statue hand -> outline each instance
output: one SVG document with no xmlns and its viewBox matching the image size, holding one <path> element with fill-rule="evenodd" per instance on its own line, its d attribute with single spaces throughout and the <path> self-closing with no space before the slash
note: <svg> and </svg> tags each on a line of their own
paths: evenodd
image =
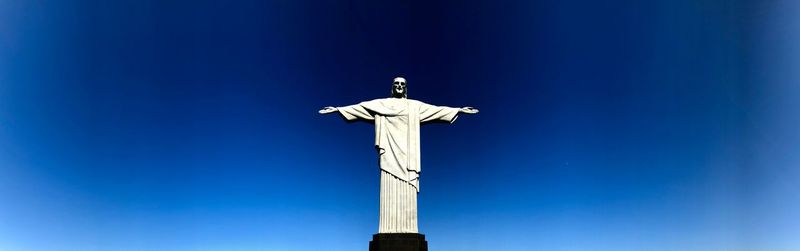
<svg viewBox="0 0 800 251">
<path fill-rule="evenodd" d="M 460 108 L 460 112 L 470 114 L 475 114 L 479 112 L 479 110 L 472 107 L 462 107 L 464 108 Z"/>
<path fill-rule="evenodd" d="M 328 106 L 320 110 L 319 111 L 320 114 L 326 114 L 338 111 L 339 110 L 335 107 Z"/>
</svg>

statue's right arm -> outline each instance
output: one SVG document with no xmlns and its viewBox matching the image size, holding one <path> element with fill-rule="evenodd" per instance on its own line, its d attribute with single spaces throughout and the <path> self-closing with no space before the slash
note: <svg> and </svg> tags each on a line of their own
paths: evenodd
<svg viewBox="0 0 800 251">
<path fill-rule="evenodd" d="M 332 113 L 337 111 L 339 110 L 335 107 L 329 106 L 319 110 L 320 115 L 321 114 L 325 114 Z"/>
<path fill-rule="evenodd" d="M 351 105 L 338 107 L 333 107 L 329 106 L 324 108 L 319 111 L 320 114 L 325 114 L 337 112 L 341 114 L 345 119 L 349 121 L 358 120 L 374 120 L 373 114 L 363 106 L 360 104 Z"/>
</svg>

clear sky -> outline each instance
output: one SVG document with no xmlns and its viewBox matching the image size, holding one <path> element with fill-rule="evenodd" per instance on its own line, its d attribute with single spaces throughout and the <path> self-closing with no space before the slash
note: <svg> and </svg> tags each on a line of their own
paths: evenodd
<svg viewBox="0 0 800 251">
<path fill-rule="evenodd" d="M 0 250 L 268 250 L 272 251 L 365 250 L 378 225 L 378 168 L 370 123 L 346 123 L 336 115 L 318 115 L 320 107 L 346 105 L 389 95 L 392 77 L 407 77 L 410 97 L 437 105 L 478 107 L 480 115 L 462 115 L 453 125 L 435 124 L 422 127 L 422 177 L 419 197 L 420 229 L 427 236 L 431 250 L 583 250 L 800 251 L 800 16 L 800 4 L 795 1 L 702 0 L 608 1 L 381 1 L 171 1 L 149 0 L 111 1 L 0 1 Z"/>
</svg>

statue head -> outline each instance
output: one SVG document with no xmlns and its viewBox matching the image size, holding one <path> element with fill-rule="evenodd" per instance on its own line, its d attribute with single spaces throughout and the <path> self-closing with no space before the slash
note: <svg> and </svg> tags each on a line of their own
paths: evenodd
<svg viewBox="0 0 800 251">
<path fill-rule="evenodd" d="M 397 77 L 393 79 L 392 94 L 391 96 L 395 98 L 407 98 L 407 87 L 406 80 L 402 77 Z"/>
</svg>

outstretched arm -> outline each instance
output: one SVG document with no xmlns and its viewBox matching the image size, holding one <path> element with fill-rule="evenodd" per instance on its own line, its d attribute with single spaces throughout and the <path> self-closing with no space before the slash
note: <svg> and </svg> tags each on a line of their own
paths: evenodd
<svg viewBox="0 0 800 251">
<path fill-rule="evenodd" d="M 467 107 L 460 108 L 460 112 L 468 114 L 476 114 L 480 111 L 478 109 L 471 107 L 467 106 Z"/>
<path fill-rule="evenodd" d="M 326 114 L 338 111 L 338 108 L 330 106 L 327 106 L 320 110 L 319 111 L 320 114 Z"/>
<path fill-rule="evenodd" d="M 459 112 L 470 114 L 478 113 L 477 109 L 470 107 L 456 108 L 444 106 L 435 106 L 423 103 L 420 107 L 420 123 L 429 122 L 437 120 L 451 123 L 455 121 Z"/>
<path fill-rule="evenodd" d="M 345 119 L 350 121 L 359 119 L 364 120 L 374 120 L 374 116 L 364 107 L 360 104 L 353 105 L 341 107 L 335 107 L 329 106 L 319 110 L 319 114 L 327 114 L 335 112 L 339 112 Z"/>
</svg>

